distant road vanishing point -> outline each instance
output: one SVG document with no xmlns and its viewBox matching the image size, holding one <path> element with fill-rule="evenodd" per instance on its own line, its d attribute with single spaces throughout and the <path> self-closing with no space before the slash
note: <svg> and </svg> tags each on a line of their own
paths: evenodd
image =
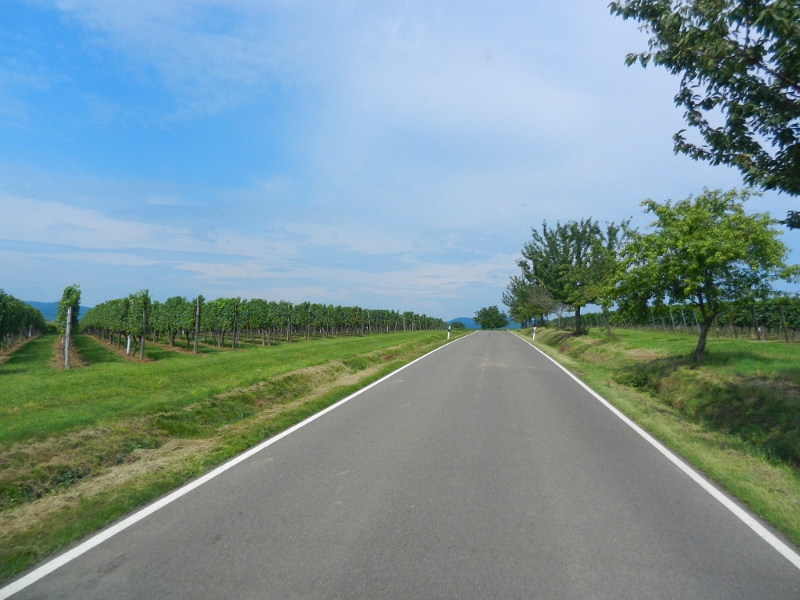
<svg viewBox="0 0 800 600">
<path fill-rule="evenodd" d="M 0 590 L 0 597 L 86 599 L 455 598 L 760 599 L 800 599 L 800 569 L 783 555 L 559 367 L 520 338 L 508 332 L 477 332 L 441 348 L 248 456 L 170 501 L 155 505 L 130 525 L 107 529 L 105 542 L 66 551 L 61 566 L 46 574 L 46 564 Z"/>
</svg>

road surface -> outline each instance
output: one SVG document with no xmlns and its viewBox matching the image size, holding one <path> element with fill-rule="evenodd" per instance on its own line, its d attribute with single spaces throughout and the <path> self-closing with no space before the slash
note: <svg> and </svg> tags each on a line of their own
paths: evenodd
<svg viewBox="0 0 800 600">
<path fill-rule="evenodd" d="M 450 344 L 294 432 L 13 595 L 14 599 L 64 598 L 87 599 L 454 598 L 761 599 L 800 598 L 800 571 L 588 392 L 520 338 L 504 332 L 480 332 Z"/>
</svg>

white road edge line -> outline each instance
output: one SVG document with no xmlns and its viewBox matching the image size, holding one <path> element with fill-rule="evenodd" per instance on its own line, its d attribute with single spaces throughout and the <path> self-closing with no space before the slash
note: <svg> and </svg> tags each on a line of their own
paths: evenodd
<svg viewBox="0 0 800 600">
<path fill-rule="evenodd" d="M 23 577 L 0 589 L 0 600 L 4 600 L 25 588 L 107 540 L 188 493 L 287 436 L 370 389 L 435 352 L 473 334 L 471 333 L 450 341 L 399 368 L 341 400 L 228 461 L 206 474 L 142 509 L 70 550 L 35 569 Z"/>
<path fill-rule="evenodd" d="M 629 426 L 660 452 L 676 466 L 737 517 L 797 568 L 800 569 L 800 555 L 763 526 L 758 520 L 740 507 L 714 486 L 705 479 L 701 475 L 615 407 L 572 373 L 568 369 L 520 335 L 513 334 L 540 353 L 557 366 L 625 423 Z"/>
</svg>

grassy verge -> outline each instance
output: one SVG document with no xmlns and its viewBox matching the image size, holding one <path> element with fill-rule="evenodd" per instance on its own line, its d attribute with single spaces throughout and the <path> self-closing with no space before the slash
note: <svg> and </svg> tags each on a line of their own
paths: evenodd
<svg viewBox="0 0 800 600">
<path fill-rule="evenodd" d="M 0 369 L 0 411 L 5 411 L 0 432 L 0 581 L 8 578 L 71 543 L 324 408 L 444 342 L 443 332 L 417 332 L 294 343 L 271 348 L 254 347 L 244 351 L 212 351 L 203 356 L 184 355 L 155 347 L 151 349 L 169 356 L 140 364 L 120 358 L 94 339 L 79 336 L 75 342 L 87 367 L 58 372 L 52 365 L 52 339 L 30 344 Z M 60 406 L 53 398 L 64 398 Z"/>
<path fill-rule="evenodd" d="M 601 333 L 576 338 L 564 332 L 545 330 L 537 333 L 537 346 L 576 374 L 586 383 L 649 432 L 747 505 L 750 509 L 800 547 L 800 472 L 798 468 L 800 419 L 800 348 L 780 342 L 754 342 L 743 340 L 713 339 L 709 341 L 709 356 L 702 366 L 694 364 L 690 356 L 696 342 L 694 337 L 657 332 L 620 331 L 610 340 Z M 529 339 L 529 330 L 521 333 Z"/>
</svg>

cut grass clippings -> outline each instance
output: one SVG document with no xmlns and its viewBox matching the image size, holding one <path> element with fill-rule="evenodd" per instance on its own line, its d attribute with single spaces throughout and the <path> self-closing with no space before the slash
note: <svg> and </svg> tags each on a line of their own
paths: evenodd
<svg viewBox="0 0 800 600">
<path fill-rule="evenodd" d="M 696 339 L 691 336 L 669 333 L 621 330 L 609 341 L 602 332 L 576 338 L 566 332 L 539 330 L 534 344 L 573 372 L 583 381 L 655 437 L 747 505 L 757 515 L 768 522 L 796 545 L 800 547 L 800 472 L 792 444 L 797 438 L 800 405 L 797 385 L 799 348 L 791 344 L 719 339 L 709 339 L 709 355 L 704 365 L 693 364 L 691 355 Z M 529 330 L 522 333 L 529 340 Z"/>
<path fill-rule="evenodd" d="M 151 409 L 112 415 L 102 409 L 83 427 L 74 427 L 74 419 L 64 418 L 67 427 L 52 423 L 47 435 L 7 436 L 0 446 L 0 580 L 6 579 L 163 494 L 199 476 L 237 454 L 299 422 L 445 342 L 440 331 L 357 338 L 321 340 L 284 346 L 283 356 L 273 348 L 238 352 L 227 351 L 205 357 L 186 355 L 184 359 L 214 371 L 214 360 L 224 360 L 228 368 L 260 356 L 261 369 L 279 373 L 272 376 L 240 374 L 238 386 L 211 386 L 205 397 L 189 403 L 178 397 L 169 405 L 143 402 Z M 78 345 L 85 359 L 99 361 L 79 370 L 103 378 L 104 368 L 151 369 L 159 362 L 135 364 L 115 356 L 94 339 L 82 338 Z M 30 350 L 39 362 L 24 358 L 21 362 L 35 373 L 48 358 L 43 349 L 52 345 L 52 340 Z M 59 383 L 67 393 L 78 395 L 65 377 Z M 138 379 L 144 381 L 154 374 L 139 372 Z M 271 369 L 262 368 L 265 357 L 271 358 Z M 298 369 L 298 359 L 302 355 L 307 364 Z M 102 406 L 104 400 L 85 396 L 85 401 L 94 400 Z M 78 370 L 56 374 L 72 376 Z M 132 390 L 130 401 L 138 399 Z M 278 363 L 284 357 L 283 370 Z"/>
</svg>

